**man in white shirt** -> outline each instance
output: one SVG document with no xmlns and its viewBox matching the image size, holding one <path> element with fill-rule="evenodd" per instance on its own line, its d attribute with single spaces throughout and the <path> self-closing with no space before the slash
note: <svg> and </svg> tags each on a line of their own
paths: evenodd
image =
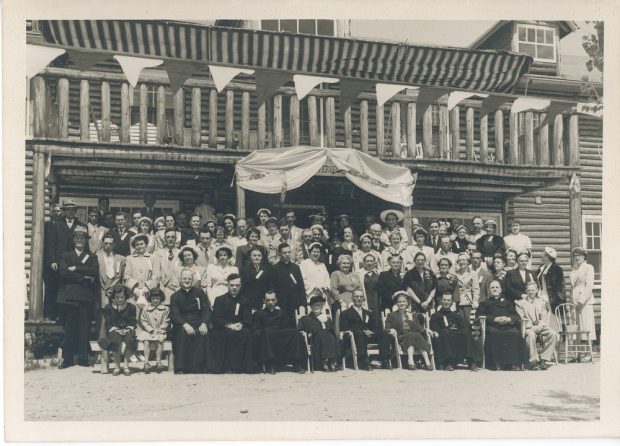
<svg viewBox="0 0 620 446">
<path fill-rule="evenodd" d="M 504 237 L 504 241 L 507 249 L 513 248 L 517 253 L 526 252 L 531 259 L 532 244 L 531 239 L 526 235 L 520 233 L 520 223 L 517 219 L 511 223 L 510 229 L 512 233 Z M 531 261 L 528 265 L 528 268 L 531 268 Z"/>
<path fill-rule="evenodd" d="M 279 228 L 280 243 L 287 243 L 291 249 L 291 256 L 290 261 L 296 264 L 297 256 L 297 249 L 301 241 L 301 229 L 300 232 L 300 238 L 298 239 L 293 238 L 291 230 L 288 219 L 280 221 Z M 278 262 L 279 260 L 279 253 L 278 255 Z"/>
<path fill-rule="evenodd" d="M 100 249 L 102 241 L 104 235 L 108 230 L 104 227 L 99 226 L 99 212 L 97 208 L 91 208 L 88 213 L 88 219 L 87 228 L 89 237 L 88 242 L 89 251 L 95 255 Z"/>
<path fill-rule="evenodd" d="M 476 241 L 481 237 L 485 235 L 486 235 L 486 231 L 484 229 L 484 223 L 483 219 L 479 216 L 475 216 L 472 220 L 472 231 L 470 236 L 471 240 L 475 242 Z"/>
<path fill-rule="evenodd" d="M 100 311 L 109 303 L 112 296 L 112 291 L 115 285 L 121 282 L 125 266 L 125 257 L 114 253 L 114 239 L 113 234 L 109 233 L 104 235 L 101 241 L 101 249 L 97 254 L 99 269 L 99 279 L 101 295 L 100 302 L 96 302 L 96 310 Z M 101 336 L 100 328 L 102 327 L 103 321 L 102 314 L 98 313 L 96 320 L 97 326 L 97 333 Z"/>
<path fill-rule="evenodd" d="M 301 239 L 302 228 L 300 228 L 295 225 L 296 221 L 296 216 L 294 210 L 288 210 L 285 215 L 286 221 L 290 231 L 290 239 L 294 240 L 297 243 L 299 243 Z M 295 253 L 295 249 L 292 248 L 292 253 Z"/>
<path fill-rule="evenodd" d="M 209 254 L 209 250 L 211 242 L 212 237 L 210 232 L 205 228 L 200 230 L 199 242 L 196 246 L 195 249 L 198 254 L 198 258 L 197 258 L 195 263 L 206 268 L 211 263 L 215 263 L 215 261 L 212 261 Z"/>
<path fill-rule="evenodd" d="M 432 271 L 436 274 L 440 271 L 437 263 L 440 259 L 445 257 L 449 259 L 451 263 L 450 273 L 454 275 L 456 268 L 456 264 L 458 259 L 458 255 L 452 252 L 451 249 L 452 243 L 450 238 L 447 234 L 440 237 L 440 248 L 434 255 L 430 266 Z"/>
<path fill-rule="evenodd" d="M 201 216 L 201 221 L 205 222 L 212 219 L 215 220 L 215 213 L 214 208 L 210 205 L 211 200 L 210 193 L 204 192 L 201 197 L 201 204 L 195 208 L 194 212 Z"/>
</svg>

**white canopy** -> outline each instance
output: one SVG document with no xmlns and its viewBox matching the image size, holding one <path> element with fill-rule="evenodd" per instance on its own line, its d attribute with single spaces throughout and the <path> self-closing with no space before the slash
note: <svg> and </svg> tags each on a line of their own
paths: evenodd
<svg viewBox="0 0 620 446">
<path fill-rule="evenodd" d="M 386 201 L 406 206 L 412 206 L 412 194 L 417 176 L 407 168 L 390 165 L 358 150 L 341 148 L 323 148 L 307 146 L 296 147 L 258 150 L 238 161 L 236 165 L 237 184 L 242 188 L 261 193 L 280 193 L 295 189 L 301 186 L 320 171 L 325 164 L 332 164 L 337 169 L 337 173 L 341 174 L 359 188 Z"/>
</svg>

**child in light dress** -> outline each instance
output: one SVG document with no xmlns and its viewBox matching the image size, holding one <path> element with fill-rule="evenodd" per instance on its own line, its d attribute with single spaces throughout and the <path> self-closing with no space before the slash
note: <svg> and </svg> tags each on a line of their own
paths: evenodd
<svg viewBox="0 0 620 446">
<path fill-rule="evenodd" d="M 169 318 L 170 308 L 162 303 L 163 301 L 161 292 L 158 288 L 154 288 L 145 296 L 149 303 L 141 310 L 137 332 L 137 337 L 138 341 L 142 341 L 144 346 L 144 372 L 148 374 L 151 369 L 150 360 L 150 353 L 153 348 L 155 350 L 156 360 L 155 370 L 159 372 L 164 367 L 161 363 L 161 359 L 163 348 L 163 344 L 166 338 L 169 325 Z"/>
</svg>

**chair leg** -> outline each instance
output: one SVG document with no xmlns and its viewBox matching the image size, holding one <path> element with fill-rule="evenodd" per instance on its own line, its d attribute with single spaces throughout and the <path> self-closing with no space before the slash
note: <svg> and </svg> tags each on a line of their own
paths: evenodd
<svg viewBox="0 0 620 446">
<path fill-rule="evenodd" d="M 170 351 L 168 354 L 168 371 L 172 373 L 174 373 L 174 355 L 172 350 L 170 350 Z"/>
<path fill-rule="evenodd" d="M 564 362 L 566 366 L 568 363 L 568 344 L 569 344 L 568 340 L 568 336 L 565 336 L 564 355 Z"/>
<path fill-rule="evenodd" d="M 101 351 L 101 363 L 100 365 L 101 369 L 100 369 L 102 374 L 106 374 L 109 373 L 109 354 L 108 350 L 105 349 Z"/>
</svg>

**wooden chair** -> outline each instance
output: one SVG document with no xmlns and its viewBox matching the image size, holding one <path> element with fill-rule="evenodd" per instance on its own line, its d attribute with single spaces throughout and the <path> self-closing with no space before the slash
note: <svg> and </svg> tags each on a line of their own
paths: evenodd
<svg viewBox="0 0 620 446">
<path fill-rule="evenodd" d="M 102 349 L 96 341 L 90 341 L 90 347 L 93 352 L 101 352 L 101 373 L 105 374 L 109 373 L 109 369 L 110 355 L 108 350 Z M 174 356 L 171 341 L 164 341 L 163 352 L 167 353 L 167 357 L 168 369 L 169 372 L 174 372 Z M 144 352 L 144 343 L 140 341 L 137 348 L 136 353 Z M 120 351 L 124 351 L 126 345 L 123 343 Z"/>
<path fill-rule="evenodd" d="M 425 337 L 430 347 L 429 358 L 434 370 L 437 370 L 435 363 L 434 355 L 433 351 L 432 342 L 429 333 L 430 327 L 429 316 L 425 313 L 418 313 L 418 315 L 422 314 L 424 319 L 423 323 L 425 330 Z M 407 355 L 400 347 L 398 340 L 398 336 L 393 334 L 388 333 L 392 340 L 393 348 L 396 353 L 397 365 L 398 368 L 402 369 L 402 360 L 401 356 Z M 385 309 L 381 314 L 381 321 L 382 329 L 385 330 L 385 323 L 387 315 L 392 312 L 390 309 Z M 420 355 L 414 352 L 414 356 L 418 356 Z"/>
<path fill-rule="evenodd" d="M 313 373 L 312 358 L 312 352 L 310 340 L 310 335 L 304 331 L 301 331 L 304 341 L 306 347 L 307 359 L 307 371 Z M 298 327 L 300 319 L 307 314 L 307 310 L 305 306 L 301 306 L 295 310 L 295 315 L 296 327 Z"/>
<path fill-rule="evenodd" d="M 580 354 L 585 353 L 589 355 L 592 362 L 592 341 L 588 339 L 587 344 L 581 344 L 581 336 L 587 334 L 587 331 L 580 331 L 578 322 L 576 305 L 570 303 L 564 303 L 555 308 L 555 315 L 558 322 L 559 329 L 558 334 L 560 343 L 564 348 L 559 351 L 563 353 L 564 363 L 567 364 L 570 354 L 574 354 L 576 360 Z"/>
<path fill-rule="evenodd" d="M 345 337 L 349 339 L 351 344 L 351 349 L 353 366 L 354 370 L 359 370 L 358 361 L 358 354 L 356 345 L 354 335 L 352 331 L 340 331 L 340 314 L 342 310 L 338 309 L 335 314 L 334 323 L 339 341 L 344 342 Z M 375 355 L 379 355 L 379 344 L 368 344 L 367 349 L 368 356 Z M 342 357 L 343 369 L 344 369 L 346 365 L 346 358 Z"/>
</svg>

